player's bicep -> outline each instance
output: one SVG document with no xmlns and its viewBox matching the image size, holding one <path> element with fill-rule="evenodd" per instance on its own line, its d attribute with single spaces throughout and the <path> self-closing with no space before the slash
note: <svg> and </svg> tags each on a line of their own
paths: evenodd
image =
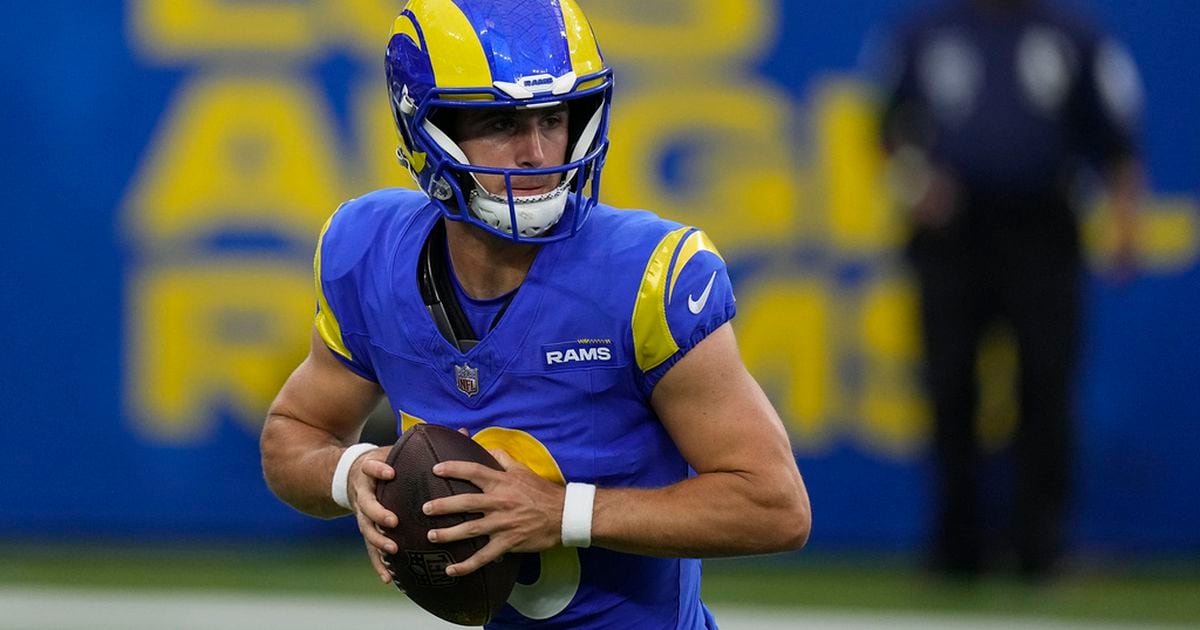
<svg viewBox="0 0 1200 630">
<path fill-rule="evenodd" d="M 651 402 L 662 423 L 685 458 L 696 472 L 732 472 L 773 477 L 782 474 L 783 483 L 797 483 L 799 479 L 787 434 L 771 403 L 741 361 L 732 327 L 727 322 L 700 342 L 665 374 L 654 391 Z"/>
<path fill-rule="evenodd" d="M 784 428 L 765 395 L 741 363 L 731 326 L 726 324 L 711 333 L 666 373 L 651 399 L 662 423 L 689 464 L 699 475 L 690 481 L 690 505 L 697 506 L 701 513 L 712 511 L 723 513 L 726 517 L 713 519 L 708 529 L 715 538 L 726 537 L 713 548 L 721 553 L 756 553 L 798 549 L 806 543 L 811 525 L 811 506 Z M 755 542 L 747 547 L 746 540 Z"/>
<path fill-rule="evenodd" d="M 270 417 L 293 420 L 327 432 L 346 443 L 355 439 L 366 417 L 378 402 L 382 394 L 379 385 L 356 374 L 336 358 L 318 331 L 314 328 L 311 338 L 309 355 L 289 377 L 271 407 Z"/>
</svg>

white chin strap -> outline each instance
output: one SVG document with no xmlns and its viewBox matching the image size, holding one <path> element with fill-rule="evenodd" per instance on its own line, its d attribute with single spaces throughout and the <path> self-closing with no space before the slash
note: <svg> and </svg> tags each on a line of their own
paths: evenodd
<svg viewBox="0 0 1200 630">
<path fill-rule="evenodd" d="M 570 185 L 576 174 L 576 170 L 570 170 L 554 190 L 539 195 L 529 196 L 511 195 L 517 223 L 514 231 L 508 197 L 491 193 L 483 187 L 472 172 L 472 178 L 475 182 L 475 189 L 469 193 L 468 208 L 479 219 L 502 232 L 515 233 L 522 237 L 538 237 L 550 230 L 563 216 L 569 196 Z M 595 138 L 602 120 L 602 108 L 598 107 L 577 141 L 569 162 L 575 162 L 585 157 Z M 464 165 L 471 165 L 465 153 L 447 134 L 426 119 L 423 126 L 433 140 L 451 156 Z"/>
</svg>

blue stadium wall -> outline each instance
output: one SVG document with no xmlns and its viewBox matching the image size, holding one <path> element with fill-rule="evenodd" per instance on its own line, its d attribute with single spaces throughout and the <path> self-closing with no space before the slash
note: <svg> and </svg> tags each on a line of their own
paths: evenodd
<svg viewBox="0 0 1200 630">
<path fill-rule="evenodd" d="M 32 2 L 5 17 L 0 72 L 4 207 L 0 252 L 2 362 L 0 366 L 0 540 L 52 537 L 301 539 L 352 534 L 352 524 L 304 518 L 275 500 L 260 477 L 257 436 L 270 397 L 305 353 L 312 306 L 310 263 L 316 233 L 338 202 L 377 187 L 408 184 L 392 159 L 393 138 L 379 66 L 384 37 L 399 3 L 376 0 L 278 1 Z M 771 0 L 584 0 L 620 81 L 604 199 L 621 206 L 646 207 L 708 230 L 730 263 L 741 306 L 736 326 L 746 360 L 783 415 L 811 492 L 816 518 L 814 548 L 904 550 L 919 546 L 928 525 L 927 405 L 918 388 L 919 349 L 912 286 L 898 254 L 904 228 L 884 189 L 869 90 L 858 62 L 866 42 L 912 3 L 871 0 L 832 3 Z M 1139 553 L 1200 552 L 1200 465 L 1200 317 L 1199 269 L 1200 123 L 1195 63 L 1200 57 L 1200 4 L 1187 0 L 1096 0 L 1085 9 L 1129 45 L 1148 85 L 1144 143 L 1153 191 L 1140 221 L 1142 274 L 1127 284 L 1112 283 L 1104 275 L 1112 229 L 1100 205 L 1085 218 L 1091 265 L 1084 363 L 1078 391 L 1079 430 L 1072 539 L 1076 549 Z M 1000 506 L 1005 501 L 1004 451 L 1013 426 L 1013 347 L 1003 328 L 996 330 L 979 362 L 986 379 L 980 429 L 997 464 L 989 479 Z"/>
</svg>

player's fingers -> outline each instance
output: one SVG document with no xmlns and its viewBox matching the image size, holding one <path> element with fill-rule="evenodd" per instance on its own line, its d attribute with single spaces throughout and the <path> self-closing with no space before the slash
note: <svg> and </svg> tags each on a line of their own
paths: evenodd
<svg viewBox="0 0 1200 630">
<path fill-rule="evenodd" d="M 467 575 L 500 558 L 508 551 L 509 545 L 499 537 L 493 537 L 486 545 L 461 563 L 450 565 L 445 569 L 448 576 L 460 576 Z"/>
<path fill-rule="evenodd" d="M 364 515 L 371 521 L 376 524 L 386 527 L 395 527 L 398 523 L 398 517 L 392 512 L 388 510 L 371 495 L 360 494 L 357 500 L 356 505 L 360 514 Z"/>
<path fill-rule="evenodd" d="M 474 538 L 478 536 L 495 534 L 501 526 L 493 518 L 484 517 L 468 520 L 448 528 L 430 530 L 428 534 L 428 541 L 441 544 Z"/>
<path fill-rule="evenodd" d="M 357 520 L 359 530 L 366 542 L 378 550 L 390 553 L 396 553 L 398 550 L 397 544 L 381 532 L 374 522 L 370 521 L 367 517 L 359 514 Z"/>
<path fill-rule="evenodd" d="M 391 581 L 391 575 L 378 549 L 377 549 L 367 542 L 366 547 L 367 554 L 373 568 L 383 583 L 387 583 Z"/>
<path fill-rule="evenodd" d="M 495 498 L 483 493 L 467 493 L 431 500 L 422 506 L 423 513 L 429 516 L 433 516 L 473 512 L 478 513 L 486 513 L 496 509 L 497 505 Z"/>
<path fill-rule="evenodd" d="M 462 435 L 469 436 L 469 434 L 468 430 L 464 427 L 458 429 L 458 432 L 462 434 Z"/>
<path fill-rule="evenodd" d="M 488 450 L 502 467 L 506 471 L 519 470 L 523 469 L 528 470 L 528 466 L 512 457 L 505 449 L 489 449 Z"/>
<path fill-rule="evenodd" d="M 441 477 L 459 479 L 471 482 L 480 488 L 486 491 L 494 482 L 498 481 L 500 472 L 479 463 L 463 461 L 448 461 L 436 464 L 433 468 L 434 474 Z"/>
<path fill-rule="evenodd" d="M 372 459 L 364 461 L 361 470 L 368 476 L 374 479 L 381 480 L 392 480 L 395 476 L 395 472 L 393 468 L 384 461 Z"/>
</svg>

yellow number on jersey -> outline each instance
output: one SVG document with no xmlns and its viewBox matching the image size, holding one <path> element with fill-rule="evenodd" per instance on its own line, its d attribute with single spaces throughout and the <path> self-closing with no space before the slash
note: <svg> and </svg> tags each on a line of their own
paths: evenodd
<svg viewBox="0 0 1200 630">
<path fill-rule="evenodd" d="M 562 612 L 570 603 L 578 589 L 580 581 L 580 561 L 576 549 L 558 547 L 539 553 L 541 568 L 538 581 L 528 585 L 518 583 L 508 601 L 519 613 L 532 619 L 547 619 Z M 529 467 L 541 477 L 565 486 L 566 481 L 557 463 L 547 448 L 530 434 L 522 431 L 497 427 L 489 427 L 472 436 L 474 440 L 487 448 L 503 449 L 513 458 Z"/>
</svg>

